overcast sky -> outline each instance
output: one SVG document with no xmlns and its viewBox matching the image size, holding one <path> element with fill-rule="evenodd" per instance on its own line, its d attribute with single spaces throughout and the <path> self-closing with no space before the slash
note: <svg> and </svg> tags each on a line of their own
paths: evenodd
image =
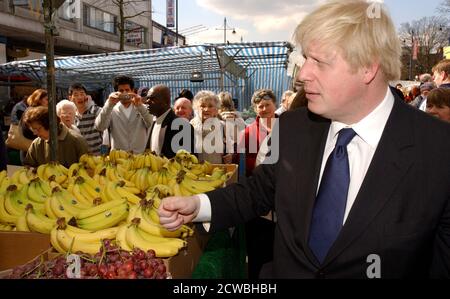
<svg viewBox="0 0 450 299">
<path fill-rule="evenodd" d="M 224 17 L 227 17 L 227 39 L 231 42 L 238 42 L 242 38 L 244 42 L 259 41 L 289 41 L 297 24 L 305 15 L 319 4 L 325 2 L 322 0 L 178 0 L 179 10 L 179 32 L 194 26 L 205 28 L 201 32 L 187 36 L 189 44 L 211 42 L 216 44 L 224 41 Z M 443 0 L 384 0 L 397 27 L 402 23 L 428 16 L 436 15 L 436 9 Z M 153 19 L 166 26 L 166 0 L 153 0 Z M 234 27 L 236 34 L 231 34 Z"/>
</svg>

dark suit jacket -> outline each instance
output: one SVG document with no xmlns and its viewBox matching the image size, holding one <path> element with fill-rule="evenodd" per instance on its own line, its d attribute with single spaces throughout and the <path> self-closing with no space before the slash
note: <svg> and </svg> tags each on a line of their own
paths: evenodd
<svg viewBox="0 0 450 299">
<path fill-rule="evenodd" d="M 161 154 L 170 159 L 175 156 L 176 152 L 172 148 L 171 143 L 173 137 L 182 131 L 182 127 L 173 129 L 171 128 L 172 122 L 176 119 L 180 119 L 171 109 L 168 114 L 163 121 L 161 128 L 166 128 L 164 139 L 161 151 Z M 190 131 L 190 142 L 187 144 L 182 144 L 181 147 L 191 153 L 194 153 L 193 149 L 194 141 L 194 131 L 192 126 L 186 119 L 186 127 L 188 124 Z M 150 131 L 149 139 L 148 139 L 146 148 L 150 148 L 151 141 L 153 128 L 155 122 L 153 122 Z"/>
<path fill-rule="evenodd" d="M 240 183 L 207 193 L 211 200 L 212 216 L 212 231 L 246 221 L 258 215 L 264 215 L 274 207 L 277 217 L 274 244 L 274 258 L 272 263 L 265 266 L 260 274 L 264 277 L 287 278 L 367 278 L 367 271 L 372 262 L 367 261 L 369 255 L 378 254 L 381 264 L 381 278 L 428 277 L 450 277 L 450 125 L 431 117 L 396 98 L 394 106 L 364 180 L 344 226 L 322 265 L 318 263 L 308 245 L 308 236 L 323 154 L 329 128 L 330 121 L 313 114 L 304 108 L 282 114 L 279 124 L 280 138 L 280 154 L 278 162 L 272 165 L 262 165 L 256 168 L 251 178 L 243 179 Z"/>
</svg>

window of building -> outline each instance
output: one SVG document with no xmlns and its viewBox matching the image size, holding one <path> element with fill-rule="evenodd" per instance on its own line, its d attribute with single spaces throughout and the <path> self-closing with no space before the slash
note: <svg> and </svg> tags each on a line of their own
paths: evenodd
<svg viewBox="0 0 450 299">
<path fill-rule="evenodd" d="M 116 26 L 117 21 L 117 17 L 109 13 L 103 11 L 97 8 L 86 5 L 84 5 L 83 14 L 83 21 L 84 25 L 90 27 L 98 29 L 107 32 L 115 34 L 117 33 Z"/>
<path fill-rule="evenodd" d="M 146 43 L 146 28 L 140 25 L 130 21 L 126 21 L 125 23 L 126 33 L 126 42 L 135 45 L 139 45 L 145 43 Z"/>
</svg>

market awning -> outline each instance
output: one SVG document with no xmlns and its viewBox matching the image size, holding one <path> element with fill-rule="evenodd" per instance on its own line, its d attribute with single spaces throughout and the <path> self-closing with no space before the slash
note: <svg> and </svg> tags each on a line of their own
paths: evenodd
<svg viewBox="0 0 450 299">
<path fill-rule="evenodd" d="M 149 86 L 161 83 L 168 85 L 174 94 L 182 88 L 190 88 L 196 91 L 203 89 L 210 89 L 214 91 L 227 90 L 232 92 L 236 97 L 245 98 L 243 104 L 248 104 L 249 98 L 254 89 L 263 88 L 271 88 L 280 96 L 283 91 L 289 87 L 289 79 L 286 70 L 292 48 L 289 42 L 263 42 L 259 43 L 243 43 L 226 45 L 222 44 L 208 44 L 204 45 L 141 50 L 55 58 L 55 67 L 56 83 L 59 88 L 66 88 L 74 82 L 83 83 L 89 89 L 105 88 L 109 86 L 113 77 L 119 74 L 130 75 L 141 85 Z M 39 60 L 17 61 L 0 65 L 0 74 L 7 75 L 11 73 L 24 75 L 44 85 L 46 77 L 46 63 L 44 58 Z M 190 79 L 193 72 L 199 72 L 203 74 L 204 81 L 199 83 L 192 83 Z"/>
</svg>

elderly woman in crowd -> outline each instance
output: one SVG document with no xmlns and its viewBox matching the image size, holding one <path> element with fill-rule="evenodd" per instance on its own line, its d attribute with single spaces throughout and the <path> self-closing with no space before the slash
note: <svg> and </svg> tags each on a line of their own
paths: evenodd
<svg viewBox="0 0 450 299">
<path fill-rule="evenodd" d="M 240 153 L 245 147 L 246 159 L 246 175 L 249 176 L 252 174 L 254 168 L 262 162 L 268 150 L 267 142 L 268 142 L 274 121 L 277 116 L 275 113 L 276 107 L 276 97 L 272 90 L 268 89 L 259 89 L 253 95 L 252 100 L 252 104 L 257 116 L 256 120 L 245 129 L 245 132 L 240 141 L 238 147 Z"/>
<path fill-rule="evenodd" d="M 56 106 L 56 113 L 59 118 L 60 118 L 62 123 L 69 129 L 74 133 L 81 135 L 80 130 L 76 127 L 75 123 L 75 119 L 77 108 L 77 106 L 72 102 L 68 100 L 61 100 Z"/>
<path fill-rule="evenodd" d="M 50 162 L 50 149 L 49 140 L 50 136 L 49 129 L 49 116 L 47 107 L 40 106 L 27 109 L 23 116 L 23 121 L 33 133 L 38 136 L 31 145 L 24 160 L 24 165 L 29 165 L 35 167 Z M 72 134 L 65 125 L 64 125 L 58 121 L 58 126 L 57 130 L 58 134 L 58 162 L 67 167 L 79 161 L 80 156 L 88 152 L 88 148 L 84 139 L 80 136 Z"/>
<path fill-rule="evenodd" d="M 427 103 L 426 112 L 446 122 L 450 122 L 450 89 L 446 88 L 437 88 L 430 91 L 427 97 Z"/>
<path fill-rule="evenodd" d="M 224 163 L 226 164 L 231 163 L 232 158 L 231 154 L 225 154 L 224 129 L 223 124 L 218 117 L 219 101 L 217 95 L 210 91 L 200 91 L 195 96 L 193 102 L 194 109 L 195 109 L 198 115 L 190 121 L 194 129 L 195 137 L 195 152 L 198 153 L 198 157 L 200 161 L 207 161 L 211 163 L 221 164 Z"/>
<path fill-rule="evenodd" d="M 30 140 L 34 140 L 37 136 L 30 130 L 28 128 L 23 121 L 23 116 L 27 110 L 33 107 L 37 107 L 41 106 L 48 107 L 48 94 L 46 90 L 44 89 L 37 89 L 27 98 L 26 102 L 28 107 L 25 110 L 22 114 L 20 122 L 20 124 L 22 128 L 23 136 L 28 139 Z M 26 151 L 20 151 L 20 159 L 23 164 L 26 155 Z"/>
</svg>

